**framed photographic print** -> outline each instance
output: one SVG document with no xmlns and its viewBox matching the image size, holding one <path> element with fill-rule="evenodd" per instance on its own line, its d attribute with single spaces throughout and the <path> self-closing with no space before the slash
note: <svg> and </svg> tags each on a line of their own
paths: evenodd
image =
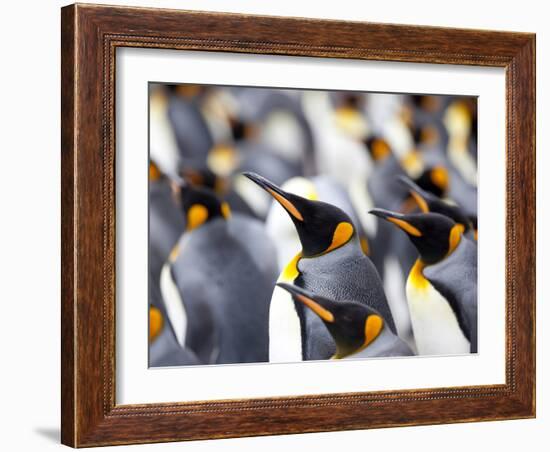
<svg viewBox="0 0 550 452">
<path fill-rule="evenodd" d="M 355 429 L 534 417 L 535 408 L 535 38 L 532 34 L 75 4 L 62 9 L 62 443 L 76 447 Z"/>
</svg>

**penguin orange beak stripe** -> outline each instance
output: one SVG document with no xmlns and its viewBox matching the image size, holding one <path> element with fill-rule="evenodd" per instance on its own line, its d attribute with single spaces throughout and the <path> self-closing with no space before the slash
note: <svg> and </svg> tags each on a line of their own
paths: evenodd
<svg viewBox="0 0 550 452">
<path fill-rule="evenodd" d="M 421 188 L 419 187 L 412 181 L 407 177 L 403 176 L 399 176 L 398 179 L 401 183 L 407 186 L 411 195 L 415 201 L 422 212 L 425 213 L 431 212 L 430 211 L 427 201 L 425 199 Z"/>
<path fill-rule="evenodd" d="M 270 182 L 266 179 L 254 173 L 246 172 L 242 174 L 251 180 L 265 190 L 281 204 L 284 209 L 288 212 L 295 218 L 301 221 L 304 221 L 303 216 L 292 202 L 288 199 L 288 195 L 282 190 L 274 184 Z"/>
<path fill-rule="evenodd" d="M 372 209 L 369 213 L 384 219 L 396 225 L 404 231 L 411 235 L 418 237 L 422 236 L 421 231 L 402 218 L 398 218 L 403 215 L 382 209 Z"/>
<path fill-rule="evenodd" d="M 293 294 L 296 299 L 307 306 L 314 312 L 323 320 L 330 323 L 334 322 L 334 317 L 332 313 L 321 305 L 311 298 L 311 296 L 307 295 L 307 291 L 296 286 L 284 283 L 279 283 L 276 285 L 282 288 Z"/>
<path fill-rule="evenodd" d="M 300 294 L 295 294 L 296 299 L 304 304 L 317 314 L 321 319 L 325 321 L 330 323 L 334 322 L 334 317 L 332 313 L 320 305 L 312 299 Z"/>
<path fill-rule="evenodd" d="M 430 211 L 427 203 L 421 195 L 416 192 L 412 190 L 411 189 L 410 193 L 418 205 L 420 209 L 423 213 L 427 213 Z"/>
</svg>

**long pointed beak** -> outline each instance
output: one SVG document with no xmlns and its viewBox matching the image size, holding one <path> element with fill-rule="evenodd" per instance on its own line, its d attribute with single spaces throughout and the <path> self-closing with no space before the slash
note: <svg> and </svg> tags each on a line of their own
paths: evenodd
<svg viewBox="0 0 550 452">
<path fill-rule="evenodd" d="M 308 291 L 303 289 L 296 286 L 285 283 L 277 283 L 277 285 L 292 294 L 296 300 L 302 303 L 312 310 L 316 314 L 323 320 L 330 323 L 334 322 L 334 315 L 325 307 L 321 305 L 318 301 L 314 300 L 314 294 Z"/>
<path fill-rule="evenodd" d="M 399 182 L 403 184 L 408 188 L 411 195 L 414 199 L 422 212 L 426 213 L 430 212 L 429 206 L 427 200 L 428 196 L 425 191 L 421 188 L 409 178 L 405 176 L 398 176 Z"/>
<path fill-rule="evenodd" d="M 404 231 L 410 235 L 418 237 L 422 236 L 421 231 L 407 221 L 406 216 L 402 214 L 379 208 L 376 208 L 368 212 L 369 213 L 386 220 L 394 224 Z"/>
<path fill-rule="evenodd" d="M 249 172 L 244 172 L 243 175 L 258 185 L 267 192 L 293 217 L 301 221 L 304 221 L 302 214 L 291 200 L 289 194 L 265 178 L 255 173 Z"/>
</svg>

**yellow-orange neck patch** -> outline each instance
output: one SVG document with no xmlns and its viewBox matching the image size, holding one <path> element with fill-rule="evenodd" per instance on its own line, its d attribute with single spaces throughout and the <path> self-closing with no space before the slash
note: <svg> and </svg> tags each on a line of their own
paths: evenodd
<svg viewBox="0 0 550 452">
<path fill-rule="evenodd" d="M 421 290 L 426 290 L 429 286 L 429 282 L 424 276 L 422 272 L 426 265 L 421 259 L 417 259 L 415 263 L 411 269 L 409 275 L 408 280 L 416 289 Z"/>
<path fill-rule="evenodd" d="M 330 246 L 326 249 L 324 253 L 327 253 L 335 249 L 340 247 L 349 241 L 353 235 L 354 231 L 353 225 L 348 222 L 340 222 L 337 226 L 333 234 L 333 238 Z"/>
<path fill-rule="evenodd" d="M 194 229 L 198 227 L 204 223 L 208 218 L 208 209 L 204 205 L 198 204 L 194 204 L 188 209 L 187 216 L 187 230 L 189 231 Z"/>
<path fill-rule="evenodd" d="M 222 215 L 225 219 L 229 219 L 231 216 L 231 210 L 229 205 L 227 202 L 223 202 L 221 205 L 221 211 Z"/>
<path fill-rule="evenodd" d="M 451 254 L 457 247 L 460 243 L 461 239 L 461 237 L 465 229 L 463 225 L 461 224 L 457 224 L 453 226 L 449 235 L 449 250 L 447 254 L 447 256 Z"/>
<path fill-rule="evenodd" d="M 361 236 L 360 241 L 361 248 L 364 254 L 368 256 L 369 254 L 370 256 L 370 248 L 368 240 L 366 237 L 362 237 Z"/>
<path fill-rule="evenodd" d="M 302 253 L 300 252 L 287 264 L 282 273 L 279 280 L 283 282 L 292 282 L 298 277 L 300 273 L 298 267 L 298 263 L 301 257 L 302 257 Z"/>
</svg>

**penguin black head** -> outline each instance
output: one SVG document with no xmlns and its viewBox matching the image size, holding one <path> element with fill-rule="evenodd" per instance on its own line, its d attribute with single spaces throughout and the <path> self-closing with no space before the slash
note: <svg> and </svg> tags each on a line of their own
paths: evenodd
<svg viewBox="0 0 550 452">
<path fill-rule="evenodd" d="M 373 209 L 369 213 L 384 219 L 394 224 L 406 233 L 419 252 L 421 260 L 426 264 L 433 264 L 443 259 L 455 249 L 460 242 L 462 233 L 464 232 L 464 226 L 456 223 L 448 217 L 438 213 L 403 214 L 382 209 Z"/>
<path fill-rule="evenodd" d="M 205 188 L 192 186 L 188 184 L 180 186 L 181 192 L 181 202 L 182 208 L 186 217 L 187 230 L 190 231 L 216 218 L 224 218 L 226 219 L 230 217 L 230 208 L 226 202 L 221 202 L 212 190 Z"/>
<path fill-rule="evenodd" d="M 386 140 L 380 137 L 376 136 L 371 136 L 364 140 L 364 143 L 371 157 L 375 162 L 379 162 L 385 160 L 392 152 L 390 147 Z"/>
<path fill-rule="evenodd" d="M 356 234 L 351 220 L 347 214 L 336 206 L 319 201 L 311 200 L 286 192 L 268 180 L 254 173 L 246 172 L 244 175 L 269 193 L 287 212 L 294 223 L 302 245 L 302 256 L 309 257 L 327 253 L 342 246 L 351 240 Z"/>
<path fill-rule="evenodd" d="M 447 193 L 449 186 L 449 174 L 447 169 L 442 166 L 434 166 L 434 167 L 426 169 L 415 181 L 418 186 L 423 189 L 430 192 L 439 197 L 443 196 Z"/>
<path fill-rule="evenodd" d="M 411 195 L 414 199 L 423 213 L 428 213 L 430 212 L 439 213 L 448 217 L 457 223 L 463 225 L 466 233 L 471 227 L 471 222 L 464 212 L 459 206 L 447 203 L 431 193 L 422 189 L 410 179 L 405 176 L 398 176 L 398 180 L 408 188 Z"/>
<path fill-rule="evenodd" d="M 284 283 L 278 283 L 277 285 L 291 293 L 294 299 L 311 309 L 324 323 L 336 343 L 336 353 L 333 358 L 343 358 L 363 350 L 377 338 L 383 329 L 385 324 L 384 320 L 378 312 L 368 306 L 353 301 L 342 301 L 336 302 L 327 298 L 316 295 L 311 292 L 296 286 Z"/>
</svg>

